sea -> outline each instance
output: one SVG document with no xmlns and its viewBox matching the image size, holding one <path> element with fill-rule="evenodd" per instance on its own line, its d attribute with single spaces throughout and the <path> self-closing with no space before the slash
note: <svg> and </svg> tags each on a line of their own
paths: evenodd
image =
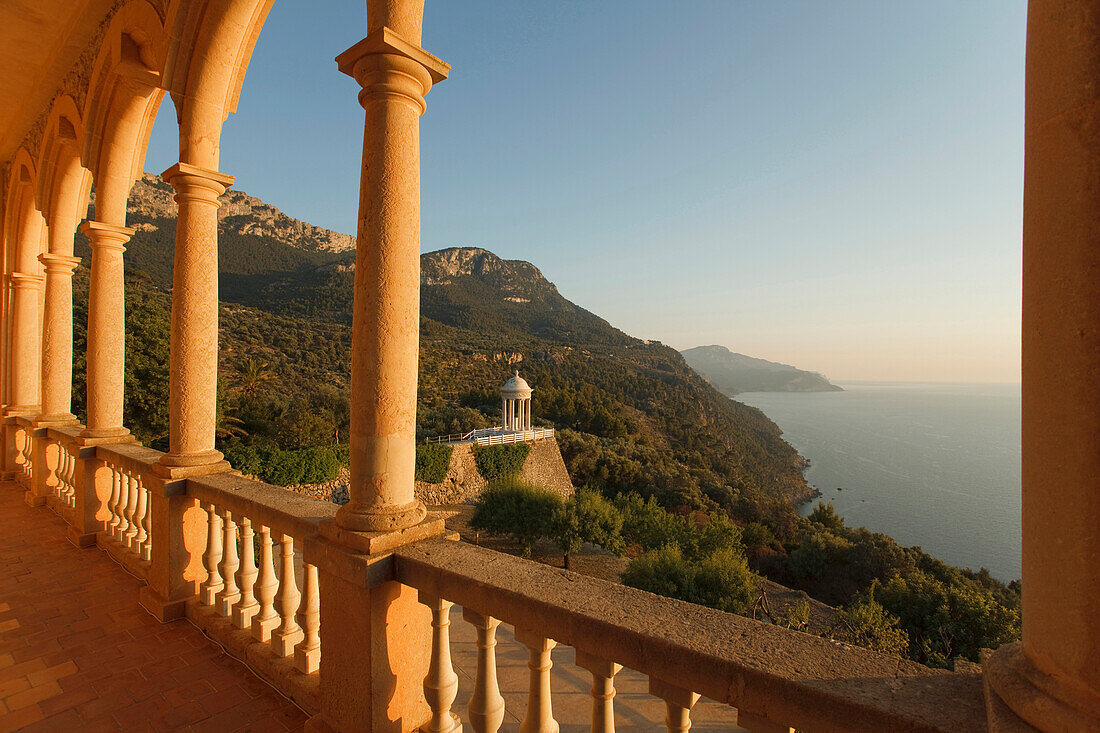
<svg viewBox="0 0 1100 733">
<path fill-rule="evenodd" d="M 976 570 L 983 566 L 1003 582 L 1021 577 L 1021 497 L 1020 384 L 969 384 L 856 382 L 838 383 L 845 391 L 805 393 L 740 393 L 734 399 L 760 409 L 782 429 L 784 438 L 811 462 L 804 476 L 845 519 L 848 526 L 861 526 L 890 535 L 904 545 L 918 545 L 931 554 L 951 564 Z M 806 515 L 816 506 L 816 500 L 800 509 Z"/>
</svg>

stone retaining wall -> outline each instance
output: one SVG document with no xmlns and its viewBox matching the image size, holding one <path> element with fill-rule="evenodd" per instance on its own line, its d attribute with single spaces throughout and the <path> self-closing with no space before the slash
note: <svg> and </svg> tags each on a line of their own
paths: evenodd
<svg viewBox="0 0 1100 733">
<path fill-rule="evenodd" d="M 454 445 L 449 469 L 443 481 L 435 484 L 419 481 L 415 483 L 415 492 L 418 499 L 429 505 L 458 504 L 465 503 L 478 496 L 489 484 L 479 473 L 474 459 L 472 443 Z M 520 472 L 520 479 L 531 484 L 551 490 L 564 498 L 571 496 L 574 490 L 555 437 L 530 442 L 531 449 Z M 340 503 L 346 502 L 348 484 L 350 477 L 347 467 L 343 467 L 335 481 L 325 483 L 286 487 L 299 493 Z"/>
</svg>

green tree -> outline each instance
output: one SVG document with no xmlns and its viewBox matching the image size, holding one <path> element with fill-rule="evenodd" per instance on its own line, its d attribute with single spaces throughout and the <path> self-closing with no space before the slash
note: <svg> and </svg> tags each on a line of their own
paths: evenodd
<svg viewBox="0 0 1100 733">
<path fill-rule="evenodd" d="M 492 485 L 484 491 L 478 499 L 470 524 L 473 529 L 513 538 L 522 545 L 524 557 L 530 557 L 535 543 L 541 539 L 552 536 L 556 516 L 562 511 L 563 501 L 558 495 L 544 489 L 514 480 L 506 483 Z"/>
<path fill-rule="evenodd" d="M 831 530 L 840 530 L 844 525 L 844 518 L 836 512 L 831 502 L 819 501 L 815 508 L 808 517 L 809 520 Z"/>
<path fill-rule="evenodd" d="M 565 568 L 569 569 L 571 565 L 571 555 L 579 551 L 585 541 L 617 554 L 621 554 L 625 549 L 625 543 L 622 537 L 622 516 L 613 504 L 596 491 L 587 488 L 577 491 L 575 495 L 564 502 L 554 521 L 554 530 L 555 539 L 563 551 Z"/>
</svg>

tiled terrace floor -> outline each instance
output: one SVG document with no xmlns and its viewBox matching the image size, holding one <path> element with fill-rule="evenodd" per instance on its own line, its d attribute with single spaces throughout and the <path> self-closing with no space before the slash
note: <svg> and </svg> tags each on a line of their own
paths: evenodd
<svg viewBox="0 0 1100 733">
<path fill-rule="evenodd" d="M 186 620 L 161 625 L 138 604 L 139 582 L 99 549 L 77 549 L 65 539 L 66 523 L 49 509 L 26 507 L 20 486 L 0 482 L 0 654 L 0 733 L 14 730 L 33 731 L 184 730 L 220 732 L 239 730 L 270 731 L 300 730 L 308 716 L 226 654 Z"/>
</svg>

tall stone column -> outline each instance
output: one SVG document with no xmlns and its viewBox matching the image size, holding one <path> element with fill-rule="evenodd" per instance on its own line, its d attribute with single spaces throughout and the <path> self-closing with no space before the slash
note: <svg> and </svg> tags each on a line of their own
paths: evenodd
<svg viewBox="0 0 1100 733">
<path fill-rule="evenodd" d="M 350 501 L 336 514 L 337 525 L 351 531 L 390 531 L 412 526 L 425 518 L 425 507 L 414 497 L 415 423 L 419 337 L 420 224 L 419 117 L 425 110 L 424 97 L 434 82 L 444 79 L 448 66 L 411 42 L 387 27 L 376 27 L 365 39 L 336 58 L 341 71 L 355 78 L 363 88 L 359 96 L 365 115 L 354 295 L 351 379 Z"/>
<path fill-rule="evenodd" d="M 1021 720 L 1041 730 L 1100 730 L 1100 632 L 1100 529 L 1100 379 L 1100 134 L 1100 5 L 1093 0 L 1031 0 L 1028 7 L 1023 248 L 1022 406 L 1023 642 L 1002 647 L 984 664 L 991 731 L 1018 730 Z"/>
<path fill-rule="evenodd" d="M 87 426 L 81 435 L 88 439 L 123 439 L 129 437 L 129 430 L 123 426 L 125 359 L 125 291 L 123 253 L 134 230 L 126 227 L 88 220 L 79 229 L 89 238 L 92 250 L 87 329 Z"/>
<path fill-rule="evenodd" d="M 76 419 L 71 411 L 73 347 L 73 313 L 72 278 L 74 270 L 81 258 L 61 254 L 45 253 L 39 256 L 45 270 L 45 298 L 44 303 L 41 390 L 41 409 L 38 422 L 44 424 L 72 424 Z"/>
<path fill-rule="evenodd" d="M 162 174 L 177 192 L 175 198 L 179 206 L 174 261 L 169 378 L 169 451 L 158 463 L 158 471 L 173 478 L 229 469 L 229 465 L 215 448 L 218 355 L 218 197 L 235 181 L 233 176 L 180 162 Z"/>
<path fill-rule="evenodd" d="M 40 300 L 45 279 L 42 275 L 17 272 L 12 272 L 11 277 L 12 305 L 11 374 L 11 403 L 7 410 L 8 415 L 31 414 L 37 411 L 39 395 L 40 335 Z"/>
</svg>

